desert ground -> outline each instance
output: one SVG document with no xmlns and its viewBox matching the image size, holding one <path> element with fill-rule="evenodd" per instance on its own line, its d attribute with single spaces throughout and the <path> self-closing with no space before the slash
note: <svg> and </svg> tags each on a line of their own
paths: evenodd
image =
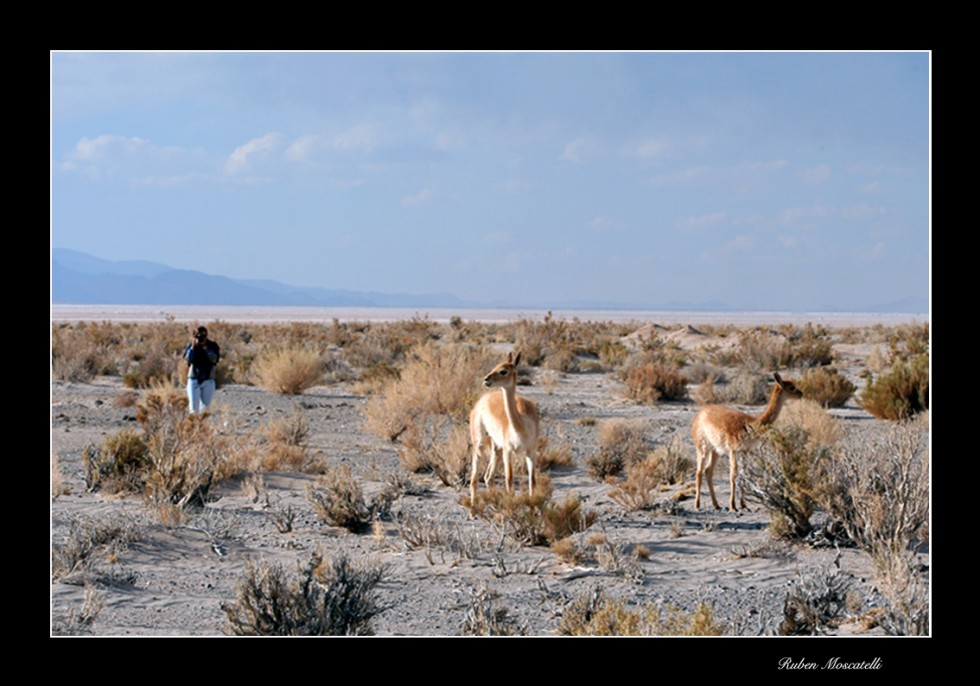
<svg viewBox="0 0 980 686">
<path fill-rule="evenodd" d="M 217 390 L 209 421 L 219 434 L 247 435 L 272 421 L 302 414 L 308 426 L 304 449 L 330 469 L 346 464 L 368 500 L 395 484 L 398 491 L 387 512 L 359 534 L 322 521 L 306 496 L 319 475 L 294 471 L 264 471 L 258 480 L 239 475 L 214 485 L 203 507 L 189 508 L 180 522 L 163 522 L 139 494 L 109 494 L 87 488 L 83 452 L 123 429 L 137 428 L 132 390 L 117 375 L 97 375 L 83 382 L 51 378 L 51 441 L 53 492 L 50 508 L 52 550 L 65 545 L 78 523 L 125 522 L 126 543 L 100 550 L 74 568 L 51 576 L 51 633 L 55 635 L 124 636 L 219 636 L 233 634 L 225 607 L 235 602 L 244 571 L 279 564 L 291 574 L 318 553 L 328 560 L 344 554 L 354 564 L 384 570 L 375 590 L 378 609 L 369 626 L 379 636 L 455 636 L 473 632 L 475 608 L 491 606 L 512 633 L 553 637 L 574 604 L 599 593 L 632 608 L 652 607 L 688 615 L 704 605 L 727 636 L 769 636 L 778 633 L 788 592 L 808 573 L 831 574 L 837 564 L 848 588 L 850 606 L 826 632 L 832 635 L 883 635 L 883 628 L 867 620 L 881 599 L 870 555 L 859 548 L 773 538 L 767 509 L 750 500 L 747 511 L 728 511 L 728 459 L 722 458 L 714 479 L 721 510 L 713 509 L 705 484 L 700 509 L 693 507 L 693 468 L 678 483 L 659 486 L 652 507 L 629 511 L 609 495 L 621 476 L 603 482 L 590 474 L 586 462 L 600 451 L 600 427 L 613 419 L 641 425 L 652 449 L 673 444 L 693 461 L 695 454 L 689 428 L 700 406 L 690 397 L 647 404 L 626 398 L 622 376 L 598 366 L 571 372 L 527 366 L 518 392 L 539 404 L 548 445 L 570 452 L 570 464 L 547 469 L 556 502 L 575 495 L 596 521 L 572 537 L 582 553 L 569 562 L 547 545 L 530 545 L 513 540 L 502 523 L 471 515 L 461 501 L 469 494 L 465 483 L 448 485 L 431 473 L 408 473 L 399 456 L 400 444 L 365 429 L 366 391 L 355 379 L 332 380 L 289 396 L 244 383 L 225 383 Z M 883 442 L 897 423 L 873 417 L 853 399 L 827 412 L 840 429 L 842 442 Z M 834 366 L 861 390 L 869 355 L 882 343 L 846 342 L 834 342 Z M 726 342 L 702 333 L 695 324 L 638 325 L 685 350 L 721 348 Z M 929 579 L 929 545 L 918 548 L 924 582 Z M 505 341 L 493 345 L 501 360 L 514 346 Z M 757 416 L 765 405 L 732 405 Z M 281 525 L 286 512 L 295 516 L 287 532 Z M 782 376 L 796 379 L 801 370 L 787 369 Z M 526 475 L 517 473 L 517 489 L 525 487 Z"/>
</svg>

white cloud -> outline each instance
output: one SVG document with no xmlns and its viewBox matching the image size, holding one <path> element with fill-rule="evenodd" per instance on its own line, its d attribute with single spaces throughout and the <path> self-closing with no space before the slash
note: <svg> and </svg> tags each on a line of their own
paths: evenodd
<svg viewBox="0 0 980 686">
<path fill-rule="evenodd" d="M 610 230 L 613 226 L 613 222 L 607 217 L 603 216 L 601 217 L 597 217 L 592 220 L 589 225 L 593 229 L 603 231 Z"/>
<path fill-rule="evenodd" d="M 858 188 L 857 191 L 862 194 L 871 195 L 879 193 L 884 187 L 880 182 L 871 182 L 867 184 Z"/>
<path fill-rule="evenodd" d="M 416 206 L 424 204 L 428 202 L 433 198 L 434 194 L 431 189 L 424 189 L 414 196 L 406 196 L 402 198 L 402 204 L 406 206 Z"/>
<path fill-rule="evenodd" d="M 597 144 L 589 138 L 585 137 L 580 137 L 568 143 L 565 147 L 560 159 L 575 163 L 584 163 L 585 157 L 591 155 L 598 150 Z"/>
<path fill-rule="evenodd" d="M 463 148 L 467 143 L 467 139 L 463 134 L 456 132 L 446 132 L 438 135 L 435 143 L 437 150 L 446 151 Z"/>
<path fill-rule="evenodd" d="M 822 183 L 831 177 L 831 168 L 829 164 L 821 164 L 803 171 L 803 178 L 810 183 Z"/>
<path fill-rule="evenodd" d="M 521 179 L 511 179 L 506 181 L 498 187 L 500 191 L 509 194 L 515 194 L 527 192 L 533 189 L 533 185 L 528 181 Z"/>
<path fill-rule="evenodd" d="M 699 167 L 680 170 L 663 174 L 653 177 L 648 180 L 648 184 L 654 187 L 671 187 L 685 184 L 707 176 L 711 170 L 706 167 Z"/>
<path fill-rule="evenodd" d="M 509 243 L 512 239 L 510 233 L 505 231 L 496 231 L 484 236 L 483 242 L 489 244 L 502 244 Z"/>
<path fill-rule="evenodd" d="M 117 152 L 132 153 L 149 145 L 147 140 L 136 137 L 127 138 L 122 136 L 105 134 L 92 139 L 84 137 L 77 143 L 71 157 L 76 160 L 85 161 L 91 161 L 103 159 L 108 155 Z"/>
<path fill-rule="evenodd" d="M 367 153 L 373 151 L 379 143 L 379 136 L 371 126 L 362 124 L 334 136 L 331 141 L 332 146 L 336 149 L 343 150 L 353 150 Z"/>
<path fill-rule="evenodd" d="M 276 133 L 269 133 L 262 137 L 253 139 L 234 150 L 225 163 L 225 171 L 229 174 L 237 174 L 248 169 L 253 160 L 265 157 L 268 153 L 276 148 L 280 135 Z"/>
<path fill-rule="evenodd" d="M 674 223 L 674 227 L 684 232 L 692 232 L 701 231 L 709 227 L 727 222 L 728 218 L 726 211 L 719 211 L 712 213 L 689 217 Z"/>
<path fill-rule="evenodd" d="M 823 219 L 832 213 L 829 209 L 820 205 L 816 205 L 811 207 L 803 207 L 789 208 L 784 210 L 778 214 L 775 221 L 777 225 L 786 226 L 797 225 L 809 221 Z"/>
<path fill-rule="evenodd" d="M 309 159 L 313 152 L 319 145 L 321 140 L 321 136 L 316 134 L 307 134 L 299 137 L 287 148 L 285 154 L 288 159 L 295 161 L 303 161 Z"/>
<path fill-rule="evenodd" d="M 886 212 L 883 207 L 874 207 L 866 203 L 862 203 L 855 206 L 842 208 L 841 213 L 842 219 L 849 220 L 858 220 L 869 219 L 876 216 L 883 216 Z"/>
<path fill-rule="evenodd" d="M 865 262 L 878 261 L 884 257 L 887 249 L 886 243 L 883 241 L 879 241 L 872 246 L 867 252 L 859 257 L 859 262 Z"/>
<path fill-rule="evenodd" d="M 646 160 L 654 160 L 662 157 L 666 151 L 667 146 L 659 140 L 653 139 L 643 139 L 645 140 L 634 141 L 627 144 L 622 148 L 622 154 L 626 156 Z"/>
</svg>

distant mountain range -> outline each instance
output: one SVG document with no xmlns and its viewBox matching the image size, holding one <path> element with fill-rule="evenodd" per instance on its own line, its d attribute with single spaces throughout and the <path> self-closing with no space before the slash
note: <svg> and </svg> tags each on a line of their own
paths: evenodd
<svg viewBox="0 0 980 686">
<path fill-rule="evenodd" d="M 269 280 L 235 279 L 188 270 L 181 270 L 150 261 L 109 261 L 70 249 L 54 248 L 52 252 L 52 303 L 80 304 L 205 305 L 351 307 L 480 307 L 449 294 L 390 294 L 332 289 L 296 287 Z"/>
<path fill-rule="evenodd" d="M 66 304 L 195 305 L 444 308 L 493 308 L 526 307 L 541 309 L 581 309 L 604 310 L 643 309 L 659 311 L 732 311 L 733 307 L 721 302 L 676 302 L 642 305 L 624 303 L 588 301 L 569 301 L 540 303 L 468 302 L 448 293 L 413 294 L 391 294 L 293 286 L 270 280 L 235 279 L 189 270 L 181 270 L 150 261 L 109 261 L 71 249 L 53 248 L 51 262 L 51 295 L 53 303 Z M 863 311 L 886 313 L 928 313 L 928 304 L 924 299 L 911 297 L 870 307 Z M 829 313 L 840 308 L 825 308 Z"/>
</svg>

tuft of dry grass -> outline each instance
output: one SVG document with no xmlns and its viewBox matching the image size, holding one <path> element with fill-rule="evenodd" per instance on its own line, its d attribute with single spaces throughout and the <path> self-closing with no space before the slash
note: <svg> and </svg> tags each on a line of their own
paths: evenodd
<svg viewBox="0 0 980 686">
<path fill-rule="evenodd" d="M 816 402 L 825 407 L 842 407 L 852 396 L 856 388 L 849 380 L 832 367 L 822 367 L 805 371 L 798 384 L 805 398 Z"/>
<path fill-rule="evenodd" d="M 634 462 L 626 469 L 626 478 L 608 492 L 608 497 L 628 511 L 646 510 L 653 507 L 657 487 L 661 484 L 660 471 L 660 457 L 651 453 L 645 459 Z"/>
<path fill-rule="evenodd" d="M 235 635 L 258 636 L 356 636 L 373 635 L 372 618 L 384 609 L 377 600 L 375 588 L 385 574 L 384 567 L 357 567 L 343 554 L 327 564 L 319 553 L 313 553 L 308 562 L 291 575 L 280 564 L 258 565 L 249 559 L 238 584 L 236 601 L 221 604 L 228 620 L 228 632 Z"/>
<path fill-rule="evenodd" d="M 260 386 L 274 392 L 287 395 L 297 395 L 320 383 L 323 378 L 323 364 L 319 354 L 313 350 L 301 347 L 293 347 L 265 351 L 257 357 L 251 366 L 252 374 Z"/>
<path fill-rule="evenodd" d="M 829 448 L 837 444 L 841 436 L 841 425 L 839 421 L 828 413 L 820 404 L 807 398 L 803 398 L 786 404 L 780 414 L 777 425 L 799 427 L 807 432 L 809 444 L 819 447 Z"/>
<path fill-rule="evenodd" d="M 361 487 L 354 477 L 349 466 L 340 465 L 317 478 L 316 484 L 309 484 L 307 491 L 307 499 L 320 519 L 331 526 L 340 526 L 354 533 L 359 533 L 368 529 L 373 519 L 371 509 L 366 505 Z"/>
<path fill-rule="evenodd" d="M 610 419 L 599 423 L 599 452 L 586 459 L 586 468 L 590 475 L 598 481 L 605 481 L 608 477 L 617 475 L 630 464 L 643 460 L 651 447 L 647 434 L 646 424 L 641 421 L 633 421 L 621 419 Z"/>
<path fill-rule="evenodd" d="M 815 493 L 820 487 L 822 460 L 826 460 L 827 450 L 810 442 L 808 432 L 798 427 L 772 427 L 766 434 L 763 444 L 744 461 L 743 482 L 748 497 L 762 504 L 770 516 L 770 530 L 774 537 L 797 539 L 804 538 L 812 529 L 811 518 L 816 509 Z"/>
<path fill-rule="evenodd" d="M 674 607 L 668 607 L 666 612 L 650 604 L 632 610 L 623 600 L 607 598 L 598 586 L 590 591 L 577 596 L 563 611 L 557 633 L 568 636 L 716 636 L 724 634 L 724 628 L 714 617 L 710 606 L 702 602 L 691 614 Z"/>
<path fill-rule="evenodd" d="M 893 420 L 907 419 L 920 412 L 928 410 L 929 404 L 929 361 L 928 354 L 921 354 L 908 361 L 899 360 L 894 363 L 890 371 L 875 378 L 870 378 L 859 400 L 859 405 L 878 418 Z"/>
<path fill-rule="evenodd" d="M 265 444 L 260 453 L 261 467 L 264 471 L 290 471 L 304 473 L 324 473 L 325 467 L 323 460 L 310 454 L 307 444 L 309 429 L 305 414 L 298 406 L 291 415 L 270 421 L 263 429 Z"/>
<path fill-rule="evenodd" d="M 383 393 L 370 398 L 365 409 L 365 429 L 389 440 L 395 440 L 420 416 L 442 416 L 459 425 L 466 423 L 470 409 L 481 393 L 479 384 L 485 373 L 492 365 L 493 358 L 488 350 L 462 345 L 444 345 L 427 344 L 416 350 L 398 377 L 386 386 Z"/>
<path fill-rule="evenodd" d="M 651 362 L 638 366 L 634 366 L 626 371 L 624 381 L 626 388 L 626 394 L 629 399 L 645 404 L 653 405 L 662 400 L 678 400 L 687 396 L 687 378 L 676 368 L 667 366 L 659 362 Z"/>
<path fill-rule="evenodd" d="M 465 614 L 465 618 L 460 633 L 464 636 L 504 636 L 527 635 L 527 629 L 510 616 L 507 609 L 498 605 L 500 594 L 483 586 L 478 588 L 471 589 L 471 598 Z"/>
<path fill-rule="evenodd" d="M 510 493 L 503 489 L 490 489 L 477 492 L 477 498 L 471 510 L 475 515 L 492 523 L 500 528 L 504 534 L 521 545 L 548 545 L 589 528 L 597 519 L 597 512 L 582 509 L 580 500 L 574 496 L 570 496 L 560 503 L 554 503 L 550 500 L 552 489 L 550 481 L 546 475 L 542 475 L 537 480 L 534 495 L 521 491 Z"/>
</svg>

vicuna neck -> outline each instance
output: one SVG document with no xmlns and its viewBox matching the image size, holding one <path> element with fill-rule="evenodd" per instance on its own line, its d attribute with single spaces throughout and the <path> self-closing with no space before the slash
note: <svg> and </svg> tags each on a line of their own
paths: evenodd
<svg viewBox="0 0 980 686">
<path fill-rule="evenodd" d="M 785 401 L 785 396 L 778 384 L 773 386 L 770 396 L 768 404 L 764 412 L 753 421 L 761 426 L 767 426 L 773 423 L 777 418 Z"/>
<path fill-rule="evenodd" d="M 505 412 L 508 420 L 511 426 L 520 426 L 520 419 L 516 405 L 516 384 L 512 381 L 501 387 Z"/>
</svg>

